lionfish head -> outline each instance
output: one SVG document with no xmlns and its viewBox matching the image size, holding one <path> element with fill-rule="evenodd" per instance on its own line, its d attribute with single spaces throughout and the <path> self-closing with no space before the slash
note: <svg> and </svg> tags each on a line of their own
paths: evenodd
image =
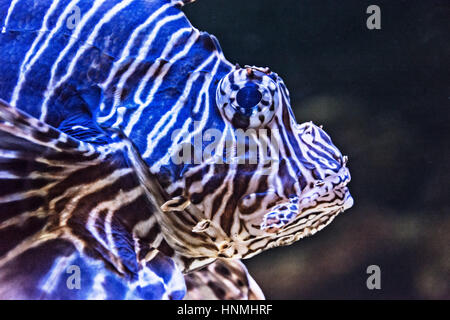
<svg viewBox="0 0 450 320">
<path fill-rule="evenodd" d="M 289 93 L 281 78 L 270 70 L 254 67 L 237 67 L 220 80 L 217 86 L 216 109 L 219 119 L 225 124 L 219 132 L 211 131 L 204 135 L 211 144 L 202 143 L 203 158 L 200 163 L 191 167 L 183 173 L 183 196 L 198 212 L 202 212 L 202 219 L 192 232 L 206 234 L 218 248 L 210 256 L 247 258 L 271 247 L 286 245 L 319 231 L 333 220 L 337 214 L 351 207 L 353 200 L 347 187 L 350 177 L 347 166 L 347 157 L 342 155 L 322 128 L 310 122 L 297 124 L 290 105 Z"/>
</svg>

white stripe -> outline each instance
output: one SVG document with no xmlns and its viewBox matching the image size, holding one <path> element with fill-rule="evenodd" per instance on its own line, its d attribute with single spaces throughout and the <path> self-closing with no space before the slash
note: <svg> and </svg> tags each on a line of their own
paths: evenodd
<svg viewBox="0 0 450 320">
<path fill-rule="evenodd" d="M 103 286 L 105 280 L 106 274 L 103 273 L 106 272 L 102 270 L 102 271 L 96 274 L 93 281 L 92 290 L 87 298 L 87 300 L 106 300 L 107 298 L 107 294 L 104 287 Z M 104 266 L 101 267 L 104 268 Z"/>
<path fill-rule="evenodd" d="M 97 229 L 96 224 L 99 214 L 102 210 L 99 208 L 93 208 L 89 213 L 88 219 L 86 224 L 86 228 L 95 240 L 102 246 L 107 249 L 110 249 L 108 245 L 102 238 L 98 232 Z M 110 254 L 108 254 L 111 258 L 112 258 Z"/>
<path fill-rule="evenodd" d="M 161 28 L 168 23 L 183 17 L 183 13 L 180 13 L 174 16 L 170 16 L 166 17 L 158 22 L 145 42 L 141 47 L 138 54 L 137 58 L 133 62 L 132 64 L 122 76 L 119 82 L 116 87 L 119 90 L 114 93 L 114 97 L 115 95 L 114 106 L 116 106 L 120 103 L 120 99 L 125 84 L 128 79 L 134 72 L 137 68 L 140 65 L 141 61 L 145 61 L 147 55 L 151 48 L 152 44 Z"/>
<path fill-rule="evenodd" d="M 89 20 L 96 12 L 99 7 L 103 4 L 105 0 L 96 0 L 93 5 L 78 24 L 69 42 L 62 51 L 57 58 L 52 67 L 51 71 L 51 75 L 45 92 L 43 96 L 45 97 L 42 107 L 40 119 L 42 121 L 44 121 L 48 112 L 47 107 L 48 102 L 52 95 L 53 91 L 56 87 L 54 78 L 55 78 L 57 68 L 67 53 L 78 40 L 80 34 L 85 25 Z"/>
<path fill-rule="evenodd" d="M 133 32 L 129 38 L 125 47 L 122 51 L 121 57 L 116 61 L 114 63 L 111 69 L 107 78 L 104 82 L 99 85 L 103 90 L 106 90 L 114 78 L 117 72 L 120 68 L 122 63 L 130 56 L 130 51 L 135 40 L 139 34 L 142 30 L 150 25 L 160 14 L 172 6 L 170 4 L 166 4 L 153 13 L 145 22 L 137 27 Z"/>
<path fill-rule="evenodd" d="M 188 131 L 189 126 L 192 121 L 189 117 L 174 140 L 168 150 L 168 153 L 162 158 L 155 163 L 151 168 L 151 172 L 156 172 L 160 169 L 161 165 L 168 162 L 170 157 L 174 154 L 170 150 L 174 150 L 176 145 L 181 145 L 186 142 L 191 141 L 192 137 L 202 131 L 205 127 L 207 120 L 209 116 L 209 110 L 211 107 L 209 103 L 209 88 L 212 81 L 216 74 L 221 61 L 218 59 L 211 73 L 208 78 L 205 82 L 198 96 L 194 109 L 194 113 L 198 112 L 201 104 L 202 97 L 205 96 L 205 106 L 199 126 L 196 130 L 188 135 L 183 141 L 179 142 L 180 138 L 182 138 Z"/>
<path fill-rule="evenodd" d="M 51 6 L 48 10 L 44 17 L 43 23 L 42 23 L 40 32 L 33 42 L 31 47 L 27 52 L 21 65 L 19 70 L 19 78 L 17 83 L 14 89 L 10 102 L 11 106 L 15 107 L 18 99 L 20 91 L 24 81 L 25 83 L 26 75 L 28 72 L 28 64 L 27 64 L 37 45 L 48 30 L 48 19 L 54 12 L 59 3 L 59 0 L 52 2 Z M 67 6 L 71 8 L 71 5 Z M 51 37 L 51 33 L 49 37 Z"/>
<path fill-rule="evenodd" d="M 169 16 L 159 21 L 152 30 L 152 31 L 146 39 L 142 46 L 141 46 L 137 56 L 127 70 L 121 77 L 119 81 L 116 86 L 116 90 L 114 93 L 114 102 L 109 115 L 98 119 L 100 123 L 104 122 L 111 118 L 115 114 L 117 107 L 120 103 L 120 99 L 124 85 L 130 76 L 132 75 L 139 65 L 141 61 L 145 60 L 146 57 L 151 47 L 152 42 L 154 41 L 159 31 L 165 24 L 184 16 L 183 12 L 173 16 Z M 105 84 L 103 88 L 106 88 Z M 104 109 L 104 106 L 100 107 Z"/>
<path fill-rule="evenodd" d="M 302 176 L 308 181 L 315 181 L 315 178 L 312 177 L 312 172 L 301 164 L 297 156 L 294 156 L 293 159 L 295 163 L 299 169 Z M 283 147 L 283 152 L 286 148 L 290 149 L 291 154 L 295 155 L 294 148 L 291 143 L 285 131 L 285 128 L 281 128 L 280 132 L 282 131 L 285 139 L 288 144 L 283 146 L 281 138 L 279 143 L 280 147 L 280 153 Z M 309 150 L 307 146 L 299 140 L 298 134 L 293 134 L 294 137 L 304 157 L 307 158 L 307 151 Z M 294 173 L 289 160 L 286 160 L 285 164 L 289 164 L 288 167 L 290 175 L 296 180 L 298 180 L 298 176 Z M 279 91 L 280 97 L 280 103 L 285 106 L 284 102 L 286 102 L 286 106 L 288 106 L 288 99 L 285 98 L 281 90 Z M 296 184 L 296 190 L 297 194 L 302 193 L 298 184 Z M 279 115 L 280 119 L 282 119 L 282 115 Z M 291 124 L 295 127 L 296 124 Z M 314 163 L 313 160 L 309 162 Z"/>
<path fill-rule="evenodd" d="M 183 34 L 191 30 L 191 28 L 184 28 L 173 34 L 171 38 L 164 49 L 160 59 L 166 59 L 167 55 L 170 53 L 173 48 L 173 43 L 177 42 L 181 36 Z M 141 95 L 141 91 L 143 90 L 149 79 L 154 73 L 160 64 L 155 62 L 147 72 L 140 84 L 135 94 L 135 99 L 139 99 L 139 104 L 143 104 L 145 102 L 140 101 L 139 95 Z M 126 109 L 125 107 L 117 107 L 117 118 L 115 122 L 112 126 L 114 128 L 118 128 L 122 124 Z M 112 110 L 116 109 L 114 105 Z"/>
<path fill-rule="evenodd" d="M 146 150 L 143 155 L 144 158 L 149 157 L 158 143 L 162 138 L 166 136 L 167 132 L 171 129 L 173 125 L 176 121 L 178 114 L 181 109 L 185 104 L 192 89 L 193 83 L 198 79 L 201 74 L 199 71 L 205 67 L 211 62 L 215 55 L 211 55 L 199 68 L 190 75 L 183 92 L 178 99 L 174 106 L 167 112 L 161 118 L 147 137 L 147 143 Z M 166 122 L 169 118 L 170 116 L 170 119 L 167 124 Z M 161 128 L 164 124 L 164 128 L 162 131 Z M 156 138 L 153 137 L 157 134 Z"/>
<path fill-rule="evenodd" d="M 67 268 L 72 261 L 76 259 L 76 254 L 73 254 L 67 257 L 61 257 L 57 259 L 52 265 L 50 273 L 46 278 L 44 282 L 41 286 L 42 290 L 50 294 L 55 290 L 61 278 L 60 279 L 61 274 L 66 272 Z"/>
<path fill-rule="evenodd" d="M 10 17 L 16 5 L 19 0 L 13 0 L 10 5 L 8 9 L 7 16 L 6 16 L 4 24 L 2 28 L 2 33 L 4 33 L 6 32 L 6 28 L 9 22 Z"/>
<path fill-rule="evenodd" d="M 126 0 L 115 6 L 107 12 L 103 18 L 98 22 L 86 41 L 84 46 L 77 52 L 76 56 L 72 59 L 67 71 L 65 75 L 60 79 L 55 87 L 57 87 L 69 78 L 75 67 L 77 62 L 80 57 L 89 47 L 88 45 L 93 45 L 98 34 L 103 26 L 114 18 L 114 16 L 133 2 L 133 0 Z"/>
<path fill-rule="evenodd" d="M 166 60 L 168 55 L 171 53 L 174 48 L 174 44 L 177 43 L 184 33 L 192 31 L 192 28 L 184 28 L 179 30 L 171 36 L 170 40 L 169 40 L 157 61 Z M 140 82 L 137 90 L 134 96 L 134 102 L 137 104 L 143 104 L 144 102 L 140 99 L 142 91 L 143 91 L 151 77 L 152 77 L 159 66 L 159 64 L 155 62 L 147 72 Z M 169 63 L 173 61 L 173 58 Z M 190 43 L 188 41 L 187 45 Z"/>
<path fill-rule="evenodd" d="M 142 113 L 147 106 L 152 102 L 155 95 L 157 91 L 163 82 L 163 78 L 168 72 L 170 68 L 171 64 L 167 63 L 162 69 L 159 75 L 155 81 L 151 90 L 146 99 L 145 104 L 141 104 L 138 109 L 131 115 L 130 120 L 124 132 L 129 137 L 134 126 L 138 121 Z M 199 33 L 196 29 L 190 38 L 188 44 L 186 44 L 185 48 L 171 59 L 171 61 L 176 61 L 186 55 L 199 36 Z"/>
</svg>

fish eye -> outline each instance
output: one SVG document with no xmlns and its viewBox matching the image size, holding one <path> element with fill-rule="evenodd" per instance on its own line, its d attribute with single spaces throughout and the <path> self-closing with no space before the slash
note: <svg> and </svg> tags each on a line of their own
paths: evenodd
<svg viewBox="0 0 450 320">
<path fill-rule="evenodd" d="M 217 89 L 216 100 L 218 106 L 226 119 L 238 128 L 254 128 L 263 126 L 268 124 L 273 118 L 279 102 L 278 93 L 275 75 L 270 72 L 268 68 L 264 69 L 253 67 L 247 67 L 243 68 L 237 68 L 229 73 L 220 81 Z"/>
</svg>

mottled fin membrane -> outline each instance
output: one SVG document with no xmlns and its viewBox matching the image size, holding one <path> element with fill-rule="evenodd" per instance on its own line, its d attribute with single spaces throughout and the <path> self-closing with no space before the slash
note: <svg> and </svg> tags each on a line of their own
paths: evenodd
<svg viewBox="0 0 450 320">
<path fill-rule="evenodd" d="M 132 169 L 128 164 L 124 145 L 119 143 L 97 146 L 77 140 L 9 106 L 0 99 L 0 299 L 143 299 L 182 298 L 185 292 L 184 279 L 172 260 L 152 248 L 141 245 L 132 233 L 133 226 L 151 217 L 152 204 L 148 202 Z"/>
<path fill-rule="evenodd" d="M 227 260 L 219 259 L 204 268 L 185 275 L 187 289 L 187 293 L 185 299 L 190 300 L 206 299 L 213 300 L 265 300 L 264 294 L 253 278 L 251 277 L 243 263 L 239 260 Z"/>
<path fill-rule="evenodd" d="M 81 141 L 86 142 L 97 145 L 107 144 L 112 142 L 109 136 L 99 127 L 88 113 L 80 113 L 74 115 L 71 117 L 62 121 L 57 129 L 65 133 L 71 137 Z"/>
<path fill-rule="evenodd" d="M 290 198 L 288 202 L 283 203 L 279 204 L 272 208 L 270 212 L 265 215 L 261 224 L 261 229 L 270 232 L 276 232 L 291 222 L 297 217 L 299 210 L 299 199 L 297 196 Z"/>
</svg>

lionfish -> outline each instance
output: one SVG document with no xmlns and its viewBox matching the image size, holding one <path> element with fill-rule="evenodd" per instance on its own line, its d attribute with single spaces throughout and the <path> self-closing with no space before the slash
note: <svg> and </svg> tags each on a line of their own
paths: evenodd
<svg viewBox="0 0 450 320">
<path fill-rule="evenodd" d="M 226 60 L 216 38 L 193 27 L 180 9 L 190 0 L 12 0 L 0 2 L 0 246 L 0 298 L 9 299 L 263 299 L 264 295 L 241 261 L 270 248 L 290 244 L 325 227 L 342 211 L 352 206 L 353 201 L 346 186 L 350 179 L 346 158 L 334 145 L 322 128 L 309 122 L 297 124 L 290 103 L 289 93 L 281 78 L 268 68 L 234 65 Z"/>
</svg>

